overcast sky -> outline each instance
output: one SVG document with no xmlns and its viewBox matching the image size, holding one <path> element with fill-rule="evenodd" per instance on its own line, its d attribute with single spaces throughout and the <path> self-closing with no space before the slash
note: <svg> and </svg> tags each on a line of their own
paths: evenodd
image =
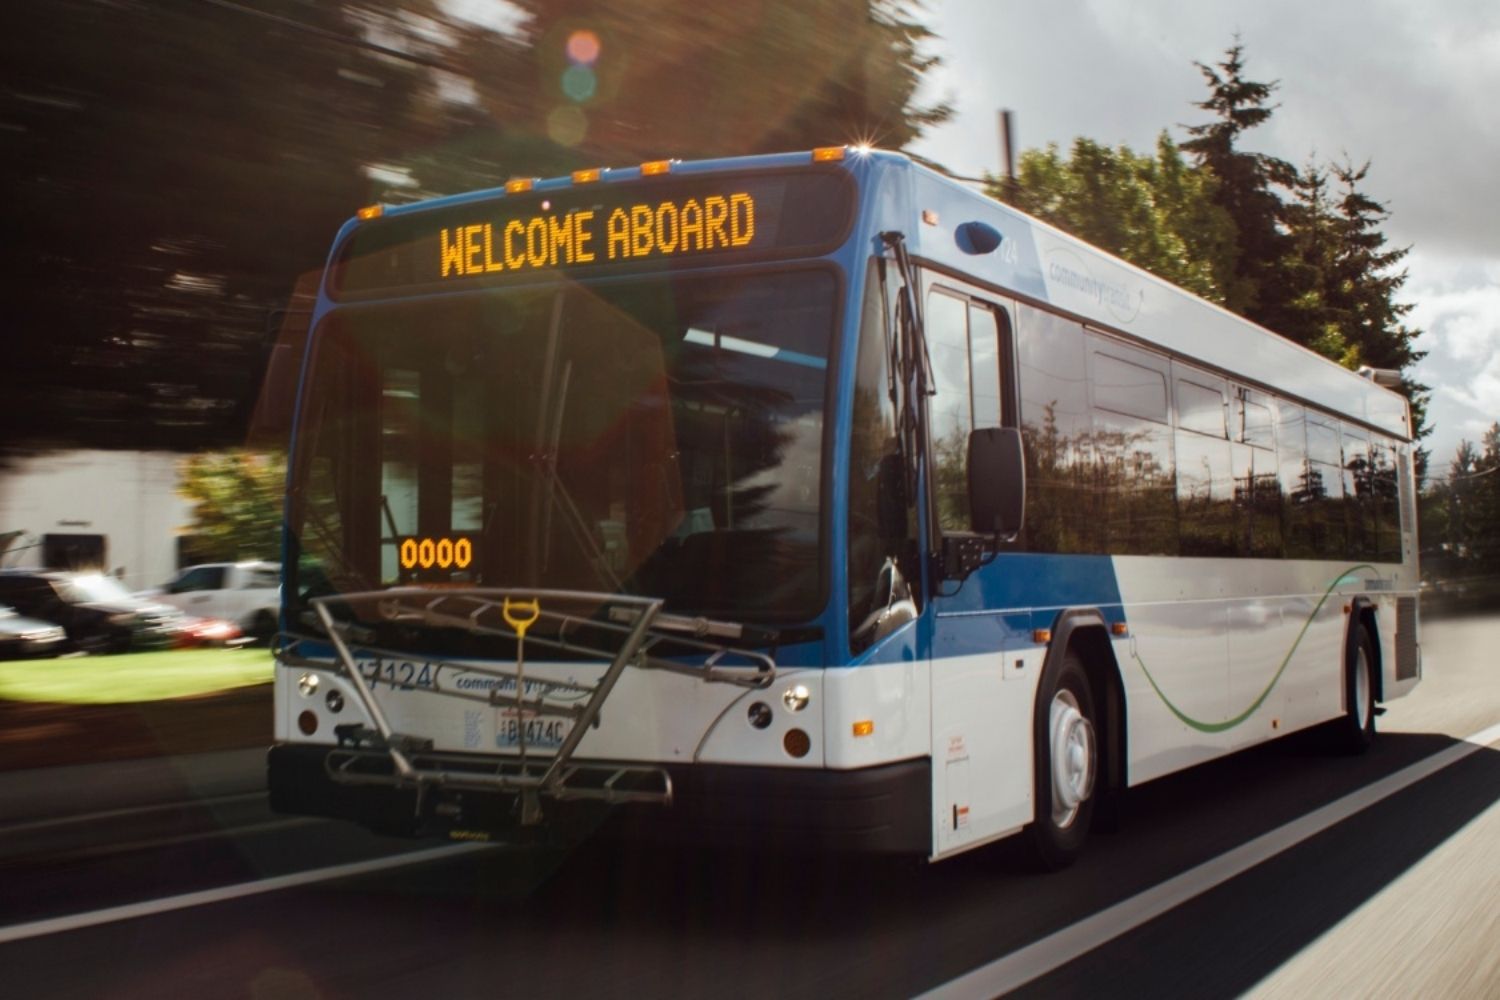
<svg viewBox="0 0 1500 1000">
<path fill-rule="evenodd" d="M 1389 207 L 1388 238 L 1411 249 L 1404 299 L 1415 305 L 1410 324 L 1425 331 L 1419 346 L 1429 352 L 1417 373 L 1434 390 L 1429 412 L 1433 474 L 1444 473 L 1460 438 L 1476 441 L 1500 415 L 1500 198 L 1493 181 L 1500 163 L 1500 121 L 1491 100 L 1500 93 L 1500 3 L 1471 0 L 1316 0 L 1050 0 L 1045 4 L 1015 0 L 928 0 L 928 21 L 941 38 L 932 48 L 946 63 L 932 75 L 932 94 L 953 100 L 956 120 L 934 131 L 913 150 L 970 176 L 998 168 L 997 109 L 1014 110 L 1018 148 L 1070 143 L 1078 135 L 1147 152 L 1163 127 L 1182 140 L 1182 126 L 1207 119 L 1193 104 L 1208 93 L 1195 61 L 1216 64 L 1238 31 L 1251 80 L 1279 81 L 1274 117 L 1247 137 L 1246 146 L 1303 165 L 1311 159 L 1373 161 L 1365 191 Z"/>
</svg>

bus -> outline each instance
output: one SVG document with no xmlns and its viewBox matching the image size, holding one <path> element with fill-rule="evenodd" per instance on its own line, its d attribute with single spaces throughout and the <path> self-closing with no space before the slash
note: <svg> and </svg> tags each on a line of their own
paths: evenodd
<svg viewBox="0 0 1500 1000">
<path fill-rule="evenodd" d="M 290 465 L 270 792 L 277 811 L 347 819 L 394 834 L 502 841 L 582 837 L 605 818 L 665 836 L 947 857 L 1017 834 L 1044 867 L 1067 865 L 1133 786 L 1315 725 L 1348 752 L 1370 744 L 1379 704 L 1408 693 L 1420 678 L 1412 431 L 1408 404 L 1375 373 L 1350 371 L 894 152 L 836 146 L 806 152 L 585 171 L 415 204 L 366 208 L 339 233 L 317 296 L 297 400 Z"/>
</svg>

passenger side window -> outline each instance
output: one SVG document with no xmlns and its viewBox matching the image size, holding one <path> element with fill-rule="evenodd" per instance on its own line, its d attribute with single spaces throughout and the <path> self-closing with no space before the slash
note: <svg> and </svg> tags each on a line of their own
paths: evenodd
<svg viewBox="0 0 1500 1000">
<path fill-rule="evenodd" d="M 1002 426 L 1003 416 L 1001 313 L 936 288 L 929 294 L 926 315 L 926 331 L 934 378 L 934 394 L 929 403 L 932 432 L 934 477 L 938 526 L 944 532 L 963 532 L 971 529 L 967 478 L 967 451 L 970 432 L 976 428 Z"/>
<path fill-rule="evenodd" d="M 1309 414 L 1306 422 L 1308 460 L 1303 499 L 1312 551 L 1315 558 L 1341 559 L 1346 557 L 1343 467 L 1339 432 L 1337 425 L 1326 418 Z"/>
<path fill-rule="evenodd" d="M 1202 372 L 1192 371 L 1174 363 L 1173 370 L 1187 373 L 1175 379 L 1177 426 L 1175 437 L 1177 468 L 1177 494 L 1182 556 L 1230 556 L 1236 554 L 1235 483 L 1230 444 L 1226 434 L 1226 389 L 1224 381 Z"/>
<path fill-rule="evenodd" d="M 1099 505 L 1098 491 L 1093 488 L 1092 433 L 1083 329 L 1079 323 L 1024 304 L 1017 305 L 1017 365 L 1021 427 L 1024 439 L 1026 466 L 1026 514 L 1021 544 L 1025 551 L 1059 553 L 1101 552 L 1096 509 Z"/>
<path fill-rule="evenodd" d="M 1282 554 L 1282 496 L 1278 472 L 1279 466 L 1270 400 L 1262 393 L 1240 387 L 1233 390 L 1234 404 L 1231 414 L 1231 442 L 1237 545 L 1239 555 L 1259 558 L 1279 558 Z"/>
<path fill-rule="evenodd" d="M 1093 391 L 1092 442 L 1094 457 L 1093 488 L 1098 496 L 1096 551 L 1135 555 L 1178 554 L 1179 548 L 1174 452 L 1170 420 L 1165 359 L 1098 337 L 1089 337 L 1090 383 Z"/>
</svg>

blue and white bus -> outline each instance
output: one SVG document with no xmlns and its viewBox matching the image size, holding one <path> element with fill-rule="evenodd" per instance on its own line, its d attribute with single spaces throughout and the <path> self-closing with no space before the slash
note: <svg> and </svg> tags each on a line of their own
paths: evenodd
<svg viewBox="0 0 1500 1000">
<path fill-rule="evenodd" d="M 918 854 L 936 860 L 1021 832 L 1045 866 L 1067 864 L 1131 786 L 1319 724 L 1351 752 L 1372 740 L 1377 703 L 1407 694 L 1420 678 L 1412 426 L 1401 395 L 896 154 L 839 146 L 802 153 L 597 170 L 412 205 L 367 208 L 338 235 L 316 305 L 298 402 L 287 511 L 284 600 L 269 781 L 277 810 L 351 819 L 385 831 L 475 839 L 577 834 L 607 810 L 664 833 Z"/>
</svg>

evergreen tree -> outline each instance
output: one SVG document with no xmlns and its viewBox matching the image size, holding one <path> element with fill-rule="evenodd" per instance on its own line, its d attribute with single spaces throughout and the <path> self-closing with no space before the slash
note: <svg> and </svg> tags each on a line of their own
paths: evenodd
<svg viewBox="0 0 1500 1000">
<path fill-rule="evenodd" d="M 1285 160 L 1242 149 L 1244 134 L 1268 121 L 1277 106 L 1267 104 L 1278 83 L 1247 80 L 1241 44 L 1236 41 L 1216 67 L 1196 63 L 1210 87 L 1210 96 L 1196 106 L 1215 115 L 1215 120 L 1186 128 L 1191 137 L 1181 148 L 1195 157 L 1197 165 L 1210 170 L 1219 181 L 1211 193 L 1214 203 L 1226 211 L 1236 227 L 1237 258 L 1223 301 L 1227 308 L 1302 344 L 1314 341 L 1317 332 L 1300 325 L 1306 310 L 1298 308 L 1310 285 L 1310 275 L 1298 262 L 1287 227 L 1285 205 L 1277 189 L 1290 190 L 1297 184 L 1297 170 Z"/>
<path fill-rule="evenodd" d="M 443 0 L 354 0 L 328 5 L 289 0 L 245 4 L 48 0 L 10 19 L 0 45 L 8 82 L 0 96 L 0 178 L 8 196 L 0 207 L 0 265 L 10 277 L 8 354 L 0 368 L 0 452 L 32 444 L 191 449 L 241 444 L 277 327 L 274 318 L 302 276 L 319 271 L 338 226 L 361 204 L 492 186 L 515 174 L 552 174 L 573 166 L 630 163 L 666 156 L 710 156 L 868 140 L 898 148 L 949 114 L 946 105 L 922 105 L 914 96 L 933 59 L 922 51 L 931 39 L 905 0 L 839 0 L 829 3 L 704 4 L 693 0 L 646 0 L 629 6 L 596 0 L 519 0 L 516 25 L 497 32 L 456 18 Z"/>
<path fill-rule="evenodd" d="M 1335 307 L 1330 303 L 1327 288 L 1341 252 L 1341 227 L 1326 168 L 1311 161 L 1299 174 L 1293 187 L 1293 200 L 1285 206 L 1285 217 L 1291 236 L 1290 253 L 1284 267 L 1298 270 L 1300 293 L 1288 306 L 1299 318 L 1292 325 L 1303 332 L 1301 343 L 1315 351 L 1348 367 L 1358 367 L 1358 349 L 1348 341 Z"/>
</svg>

